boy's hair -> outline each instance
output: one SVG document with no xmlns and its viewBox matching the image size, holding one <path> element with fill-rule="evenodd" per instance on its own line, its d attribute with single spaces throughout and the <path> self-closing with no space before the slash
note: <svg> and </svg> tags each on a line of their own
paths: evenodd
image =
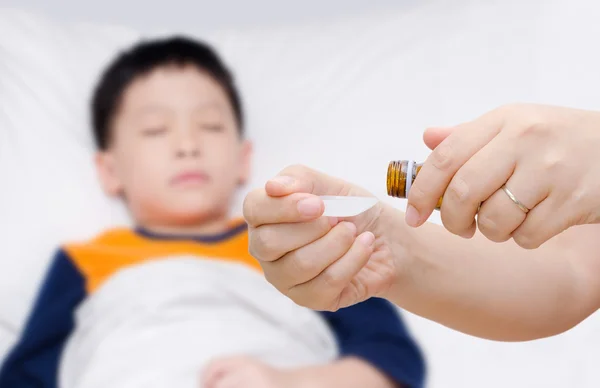
<svg viewBox="0 0 600 388">
<path fill-rule="evenodd" d="M 138 78 L 145 75 L 162 66 L 175 65 L 179 66 L 192 65 L 211 76 L 224 90 L 229 100 L 234 112 L 240 134 L 243 134 L 243 114 L 241 100 L 235 85 L 233 76 L 214 50 L 207 44 L 180 36 L 170 38 L 140 42 L 131 48 L 119 54 L 107 68 L 102 75 L 95 89 L 92 100 L 92 123 L 97 149 L 104 150 L 109 146 L 111 138 L 111 127 L 120 105 L 124 92 L 130 84 Z"/>
</svg>

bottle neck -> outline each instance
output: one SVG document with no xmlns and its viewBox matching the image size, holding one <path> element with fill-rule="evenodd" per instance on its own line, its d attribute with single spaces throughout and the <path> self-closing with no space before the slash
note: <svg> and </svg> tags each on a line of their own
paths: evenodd
<svg viewBox="0 0 600 388">
<path fill-rule="evenodd" d="M 408 195 L 413 182 L 415 177 L 415 167 L 416 163 L 412 160 L 408 160 L 407 163 L 406 172 L 406 176 L 405 181 L 406 179 L 405 187 L 404 198 L 408 198 Z"/>
</svg>

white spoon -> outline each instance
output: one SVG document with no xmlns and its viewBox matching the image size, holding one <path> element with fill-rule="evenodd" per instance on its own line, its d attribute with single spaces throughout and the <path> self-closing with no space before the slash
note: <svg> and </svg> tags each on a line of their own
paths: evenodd
<svg viewBox="0 0 600 388">
<path fill-rule="evenodd" d="M 320 196 L 325 205 L 324 216 L 331 217 L 351 217 L 356 216 L 370 209 L 378 202 L 377 198 L 373 197 L 343 196 Z"/>
</svg>

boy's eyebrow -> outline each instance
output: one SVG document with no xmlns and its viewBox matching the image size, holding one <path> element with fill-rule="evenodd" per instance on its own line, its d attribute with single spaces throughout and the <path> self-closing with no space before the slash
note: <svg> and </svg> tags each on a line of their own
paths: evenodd
<svg viewBox="0 0 600 388">
<path fill-rule="evenodd" d="M 172 111 L 167 107 L 156 104 L 152 105 L 146 105 L 134 111 L 133 114 L 134 117 L 138 117 L 143 116 L 147 114 L 168 114 Z M 217 101 L 212 101 L 208 102 L 199 104 L 192 109 L 192 112 L 195 113 L 201 112 L 209 110 L 215 110 L 221 113 L 224 112 L 223 105 Z"/>
<path fill-rule="evenodd" d="M 152 113 L 168 113 L 169 109 L 163 106 L 159 105 L 146 105 L 141 108 L 140 108 L 133 112 L 135 116 L 141 116 L 145 114 Z"/>
</svg>

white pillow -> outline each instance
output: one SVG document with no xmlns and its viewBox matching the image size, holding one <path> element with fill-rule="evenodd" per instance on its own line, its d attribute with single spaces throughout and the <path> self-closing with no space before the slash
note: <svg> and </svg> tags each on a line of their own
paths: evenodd
<svg viewBox="0 0 600 388">
<path fill-rule="evenodd" d="M 0 266 L 0 327 L 11 330 L 13 338 L 19 332 L 49 261 L 59 243 L 71 239 L 87 238 L 108 224 L 128 222 L 120 206 L 107 200 L 98 189 L 92 163 L 93 145 L 88 123 L 88 102 L 93 82 L 104 63 L 121 45 L 132 41 L 136 34 L 126 29 L 86 26 L 61 26 L 41 17 L 17 11 L 2 9 L 0 13 L 0 175 L 3 181 L 0 196 L 0 235 L 4 236 Z M 6 340 L 6 334 L 0 333 L 0 347 Z"/>
<path fill-rule="evenodd" d="M 600 55 L 595 48 L 600 26 L 595 20 L 600 4 L 592 0 L 516 0 L 465 1 L 428 1 L 397 12 L 371 14 L 330 24 L 219 31 L 206 38 L 215 44 L 237 74 L 248 113 L 249 135 L 256 142 L 255 173 L 249 188 L 258 185 L 289 163 L 304 163 L 364 185 L 381 198 L 401 207 L 405 203 L 385 197 L 385 174 L 388 160 L 410 158 L 422 161 L 428 153 L 421 141 L 422 130 L 429 125 L 449 125 L 473 118 L 487 110 L 507 102 L 530 101 L 600 109 Z M 10 327 L 14 337 L 19 331 L 53 248 L 62 241 L 88 237 L 110 224 L 129 222 L 122 208 L 104 198 L 97 185 L 91 163 L 92 145 L 87 118 L 89 92 L 99 70 L 115 49 L 133 41 L 139 34 L 132 30 L 97 26 L 60 25 L 43 17 L 6 10 L 0 12 L 0 198 L 0 236 L 4 237 L 0 267 L 0 327 Z M 524 344 L 498 344 L 471 338 L 407 314 L 409 323 L 424 346 L 430 365 L 430 387 L 578 386 L 594 388 L 600 384 L 600 371 L 591 360 L 600 359 L 600 347 L 587 345 L 600 341 L 597 315 L 565 336 Z"/>
</svg>

